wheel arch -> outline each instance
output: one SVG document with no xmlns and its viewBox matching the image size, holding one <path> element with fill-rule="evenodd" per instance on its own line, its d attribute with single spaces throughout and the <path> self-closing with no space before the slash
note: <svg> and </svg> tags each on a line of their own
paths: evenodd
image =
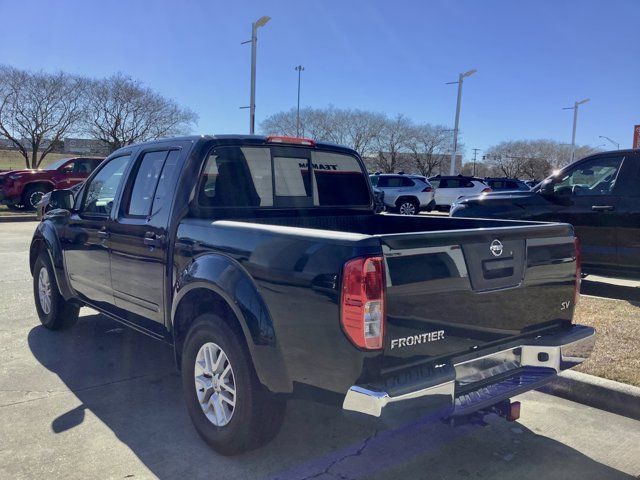
<svg viewBox="0 0 640 480">
<path fill-rule="evenodd" d="M 178 280 L 171 311 L 171 323 L 170 328 L 173 340 L 177 365 L 180 365 L 182 351 L 185 338 L 195 318 L 206 312 L 213 312 L 228 320 L 246 346 L 259 379 L 270 390 L 275 393 L 286 393 L 292 391 L 292 384 L 288 376 L 280 348 L 276 340 L 275 330 L 266 306 L 249 274 L 233 260 L 223 255 L 207 254 L 193 260 L 184 270 Z"/>
<path fill-rule="evenodd" d="M 42 252 L 46 252 L 52 265 L 60 293 L 66 301 L 75 296 L 69 284 L 65 272 L 62 251 L 56 229 L 49 221 L 43 221 L 38 225 L 31 242 L 29 252 L 29 265 L 30 271 L 33 275 L 35 263 L 38 257 Z"/>
</svg>

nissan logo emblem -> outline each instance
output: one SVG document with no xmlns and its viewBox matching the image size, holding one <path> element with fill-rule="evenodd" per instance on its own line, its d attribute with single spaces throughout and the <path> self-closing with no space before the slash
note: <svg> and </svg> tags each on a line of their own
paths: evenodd
<svg viewBox="0 0 640 480">
<path fill-rule="evenodd" d="M 489 249 L 492 254 L 496 257 L 500 256 L 503 252 L 503 244 L 498 240 L 496 239 L 491 242 Z"/>
</svg>

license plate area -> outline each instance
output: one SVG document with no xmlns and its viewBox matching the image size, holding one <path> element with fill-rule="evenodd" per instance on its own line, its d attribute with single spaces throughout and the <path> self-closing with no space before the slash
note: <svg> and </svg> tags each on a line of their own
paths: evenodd
<svg viewBox="0 0 640 480">
<path fill-rule="evenodd" d="M 522 350 L 518 347 L 464 362 L 455 365 L 456 377 L 456 389 L 465 387 L 469 385 L 485 381 L 490 378 L 504 375 L 504 374 L 521 367 Z"/>
</svg>

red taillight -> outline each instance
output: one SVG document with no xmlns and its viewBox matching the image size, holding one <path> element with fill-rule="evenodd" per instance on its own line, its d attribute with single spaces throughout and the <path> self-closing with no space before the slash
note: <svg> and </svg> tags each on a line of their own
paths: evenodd
<svg viewBox="0 0 640 480">
<path fill-rule="evenodd" d="M 268 136 L 265 140 L 269 143 L 274 143 L 293 144 L 309 146 L 315 146 L 315 141 L 310 139 L 304 138 L 293 137 L 283 136 Z"/>
<path fill-rule="evenodd" d="M 432 187 L 426 187 L 421 191 L 424 192 L 431 192 L 433 191 Z"/>
<path fill-rule="evenodd" d="M 480 192 L 483 193 L 488 193 L 492 192 L 492 189 L 488 187 L 486 188 L 485 188 Z"/>
<path fill-rule="evenodd" d="M 357 346 L 364 349 L 379 349 L 383 347 L 384 325 L 385 320 L 384 293 L 385 280 L 384 271 L 384 261 L 382 257 L 360 257 L 347 262 L 344 267 L 343 274 L 341 300 L 341 313 L 340 318 L 343 329 L 350 340 Z"/>
<path fill-rule="evenodd" d="M 580 241 L 578 237 L 574 237 L 575 252 L 576 270 L 576 277 L 574 291 L 574 308 L 577 303 L 579 299 L 580 293 L 582 275 L 581 268 L 581 250 Z"/>
</svg>

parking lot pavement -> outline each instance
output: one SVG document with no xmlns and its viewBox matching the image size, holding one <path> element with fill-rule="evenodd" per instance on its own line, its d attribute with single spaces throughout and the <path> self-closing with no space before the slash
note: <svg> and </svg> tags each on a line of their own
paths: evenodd
<svg viewBox="0 0 640 480">
<path fill-rule="evenodd" d="M 28 245 L 35 223 L 0 224 L 0 354 L 0 478 L 189 478 L 275 478 L 292 479 L 315 478 L 332 479 L 385 478 L 628 479 L 640 477 L 640 422 L 535 392 L 521 396 L 523 417 L 515 424 L 491 417 L 487 426 L 469 425 L 453 428 L 440 423 L 415 422 L 392 430 L 378 429 L 342 417 L 338 409 L 305 401 L 291 401 L 283 428 L 274 442 L 259 450 L 230 459 L 215 454 L 198 438 L 186 414 L 170 347 L 127 329 L 89 309 L 83 309 L 81 321 L 67 332 L 50 332 L 39 326 L 33 305 L 31 281 L 27 265 Z"/>
</svg>

